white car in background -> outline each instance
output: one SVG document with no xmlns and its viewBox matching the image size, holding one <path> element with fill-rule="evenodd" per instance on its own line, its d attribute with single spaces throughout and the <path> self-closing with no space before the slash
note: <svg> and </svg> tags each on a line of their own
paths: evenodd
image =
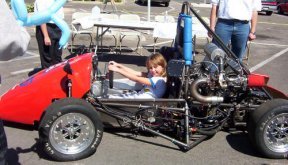
<svg viewBox="0 0 288 165">
<path fill-rule="evenodd" d="M 168 7 L 170 2 L 170 0 L 151 0 L 151 4 L 152 2 L 155 3 L 153 2 L 157 3 L 161 3 L 164 4 L 165 7 Z M 137 1 L 144 5 L 147 5 L 148 0 L 139 0 Z"/>
<path fill-rule="evenodd" d="M 265 12 L 267 16 L 268 14 L 269 16 L 273 14 L 273 12 L 276 12 L 277 10 L 277 4 L 276 0 L 262 0 L 262 8 L 261 12 Z"/>
</svg>

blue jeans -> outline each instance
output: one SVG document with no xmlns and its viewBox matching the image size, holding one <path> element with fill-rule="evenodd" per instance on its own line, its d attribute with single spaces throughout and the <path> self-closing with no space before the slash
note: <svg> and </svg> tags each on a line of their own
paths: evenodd
<svg viewBox="0 0 288 165">
<path fill-rule="evenodd" d="M 248 37 L 250 30 L 250 26 L 248 22 L 233 20 L 228 20 L 218 19 L 217 24 L 216 22 L 215 33 L 221 38 L 225 45 L 228 45 L 231 41 L 232 51 L 232 52 L 238 57 L 241 62 L 245 52 L 248 39 Z M 215 41 L 214 39 L 213 41 L 214 43 L 219 46 Z"/>
</svg>

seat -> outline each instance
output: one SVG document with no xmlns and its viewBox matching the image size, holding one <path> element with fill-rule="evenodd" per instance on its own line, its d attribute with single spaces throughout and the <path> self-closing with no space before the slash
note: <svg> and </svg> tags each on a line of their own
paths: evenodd
<svg viewBox="0 0 288 165">
<path fill-rule="evenodd" d="M 163 31 L 165 28 L 166 27 L 171 27 L 171 24 L 168 24 L 169 23 L 175 23 L 175 20 L 173 16 L 169 15 L 156 15 L 154 18 L 155 22 L 161 23 L 162 24 L 157 24 L 159 25 L 155 28 L 160 28 L 159 31 Z M 158 35 L 154 32 L 153 35 L 154 40 L 153 49 L 154 54 L 156 51 L 156 45 L 158 38 L 172 39 L 171 46 L 173 45 L 175 36 L 171 35 L 173 36 L 165 36 L 165 37 Z M 171 29 L 176 31 L 176 29 L 172 29 L 174 28 Z M 157 29 L 154 30 L 157 31 Z M 166 23 L 167 23 L 167 25 L 165 24 Z"/>
<path fill-rule="evenodd" d="M 121 29 L 120 32 L 120 44 L 119 42 L 120 49 L 120 53 L 121 55 L 122 43 L 124 38 L 127 37 L 136 37 L 138 38 L 137 47 L 135 50 L 136 51 L 138 51 L 140 45 L 140 54 L 142 55 L 142 48 L 141 43 L 142 39 L 145 39 L 141 32 L 133 30 L 127 29 Z M 121 14 L 119 18 L 119 20 L 127 22 L 140 23 L 140 16 L 135 14 Z"/>
<path fill-rule="evenodd" d="M 72 37 L 71 35 L 71 52 L 73 52 L 74 38 L 75 40 L 76 35 L 82 34 L 81 35 L 85 34 L 83 35 L 88 35 L 90 36 L 90 40 L 89 49 L 91 48 L 93 41 L 92 41 L 93 39 L 92 34 L 93 36 L 93 32 L 92 28 L 84 29 L 82 27 L 77 20 L 78 20 L 85 17 L 91 16 L 91 13 L 83 12 L 76 12 L 72 14 L 71 33 Z"/>
<path fill-rule="evenodd" d="M 100 9 L 98 6 L 94 6 L 91 11 L 92 15 L 92 18 L 96 18 L 100 17 L 101 10 Z"/>
<path fill-rule="evenodd" d="M 102 39 L 102 37 L 108 36 L 112 36 L 114 39 L 115 43 L 115 47 L 116 49 L 118 45 L 119 35 L 119 29 L 111 28 L 105 28 L 101 27 L 103 28 L 98 29 L 98 34 L 104 35 L 102 36 L 101 37 L 101 47 L 103 46 Z M 100 18 L 109 21 L 107 20 L 112 21 L 119 20 L 119 16 L 116 14 L 111 14 L 101 13 L 100 16 Z"/>
</svg>

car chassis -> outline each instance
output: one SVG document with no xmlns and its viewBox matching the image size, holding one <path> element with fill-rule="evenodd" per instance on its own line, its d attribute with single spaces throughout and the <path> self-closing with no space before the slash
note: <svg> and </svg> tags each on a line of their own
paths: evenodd
<svg viewBox="0 0 288 165">
<path fill-rule="evenodd" d="M 188 2 L 184 2 L 178 19 L 177 34 L 174 47 L 164 47 L 159 51 L 167 58 L 168 64 L 167 70 L 168 74 L 167 90 L 164 98 L 156 99 L 108 99 L 96 97 L 93 93 L 92 86 L 95 81 L 104 81 L 106 74 L 101 74 L 98 65 L 99 58 L 97 54 L 88 53 L 74 57 L 55 65 L 32 76 L 23 82 L 17 85 L 1 96 L 0 101 L 0 118 L 9 121 L 26 124 L 33 124 L 38 126 L 39 138 L 45 152 L 50 158 L 60 161 L 68 161 L 81 159 L 89 156 L 95 152 L 102 139 L 103 131 L 103 126 L 113 126 L 127 127 L 137 131 L 146 131 L 170 141 L 178 146 L 182 151 L 188 151 L 203 141 L 211 137 L 224 128 L 247 128 L 248 134 L 252 143 L 263 156 L 271 158 L 287 158 L 288 152 L 288 106 L 287 95 L 267 85 L 269 76 L 250 73 L 246 66 L 240 62 L 235 56 L 194 10 Z M 220 48 L 211 42 L 203 48 L 209 61 L 202 61 L 197 63 L 194 59 L 193 45 L 191 28 L 192 24 L 192 14 L 198 19 L 218 43 Z M 109 85 L 113 89 L 113 74 L 109 73 Z"/>
</svg>

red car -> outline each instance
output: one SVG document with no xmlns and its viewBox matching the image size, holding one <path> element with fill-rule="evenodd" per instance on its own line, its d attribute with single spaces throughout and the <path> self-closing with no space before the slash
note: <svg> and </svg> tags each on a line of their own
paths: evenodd
<svg viewBox="0 0 288 165">
<path fill-rule="evenodd" d="M 272 15 L 274 11 L 277 11 L 277 4 L 276 0 L 262 0 L 262 7 L 261 12 L 265 12 L 267 16 L 268 15 Z"/>
<path fill-rule="evenodd" d="M 286 12 L 287 14 L 288 10 L 288 0 L 284 0 L 283 3 L 280 3 L 277 8 L 278 13 L 280 14 L 284 14 Z"/>
<path fill-rule="evenodd" d="M 103 127 L 115 127 L 122 128 L 136 134 L 144 131 L 165 139 L 178 146 L 180 150 L 186 152 L 206 140 L 210 139 L 218 132 L 222 130 L 238 130 L 247 132 L 252 145 L 265 157 L 279 159 L 288 157 L 288 96 L 280 91 L 268 85 L 269 76 L 251 73 L 247 67 L 237 59 L 233 53 L 209 27 L 191 6 L 189 2 L 184 2 L 177 22 L 177 33 L 174 47 L 163 47 L 160 51 L 167 59 L 167 86 L 165 95 L 161 98 L 125 99 L 98 97 L 107 85 L 106 80 L 109 84 L 109 90 L 118 90 L 113 85 L 113 73 L 109 72 L 108 81 L 106 75 L 106 69 L 98 67 L 98 62 L 106 56 L 90 53 L 79 55 L 41 71 L 15 86 L 0 97 L 0 118 L 7 121 L 33 125 L 38 129 L 39 135 L 38 145 L 46 154 L 47 158 L 60 161 L 71 161 L 85 158 L 95 153 L 103 136 Z M 192 45 L 192 17 L 189 12 L 192 12 L 213 37 L 220 46 L 220 48 L 213 43 L 209 43 L 202 49 L 209 61 L 195 61 Z M 101 88 L 97 84 L 102 84 Z"/>
</svg>

